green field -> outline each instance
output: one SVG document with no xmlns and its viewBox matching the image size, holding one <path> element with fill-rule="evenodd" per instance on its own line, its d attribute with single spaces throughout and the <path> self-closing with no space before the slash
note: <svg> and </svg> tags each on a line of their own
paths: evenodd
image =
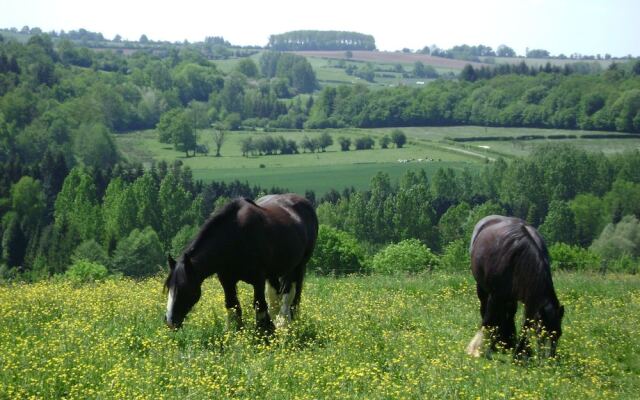
<svg viewBox="0 0 640 400">
<path fill-rule="evenodd" d="M 169 162 L 178 159 L 193 170 L 194 177 L 206 181 L 232 181 L 236 179 L 267 188 L 277 186 L 301 193 L 308 189 L 312 189 L 321 194 L 332 188 L 339 190 L 352 186 L 358 189 L 363 189 L 367 187 L 372 176 L 379 171 L 388 172 L 392 178 L 396 179 L 409 170 L 425 169 L 431 176 L 439 167 L 449 167 L 459 169 L 466 167 L 474 168 L 484 160 L 480 157 L 449 150 L 444 145 L 417 140 L 410 140 L 406 146 L 400 149 L 393 148 L 385 149 L 376 148 L 372 150 L 341 152 L 336 139 L 342 135 L 354 139 L 368 134 L 377 139 L 387 132 L 382 130 L 334 130 L 330 131 L 335 143 L 322 153 L 304 153 L 293 155 L 280 155 L 245 157 L 241 156 L 240 141 L 247 136 L 257 136 L 267 134 L 260 132 L 237 132 L 229 133 L 221 152 L 223 157 L 201 156 L 186 158 L 184 153 L 176 151 L 169 145 L 159 143 L 154 131 L 139 132 L 115 136 L 118 148 L 129 160 L 143 163 L 148 166 L 151 161 L 165 160 Z M 282 132 L 270 134 L 295 140 L 299 142 L 305 134 L 310 137 L 318 136 L 320 132 Z M 205 143 L 213 150 L 211 130 L 198 133 L 198 143 Z M 398 160 L 412 160 L 404 164 Z"/>
<path fill-rule="evenodd" d="M 337 68 L 337 60 L 328 58 L 316 57 L 306 57 L 312 66 L 316 74 L 318 80 L 321 86 L 333 86 L 343 84 L 363 84 L 373 88 L 381 88 L 400 85 L 414 87 L 420 87 L 433 79 L 419 78 L 403 78 L 401 73 L 393 72 L 395 64 L 401 64 L 406 71 L 413 71 L 413 63 L 370 62 L 376 70 L 376 76 L 373 82 L 369 82 L 358 77 L 347 75 L 344 68 Z M 362 61 L 358 62 L 352 61 L 347 61 L 346 65 L 352 64 L 362 69 L 367 63 Z M 435 68 L 439 73 L 458 72 L 458 70 L 443 68 Z M 387 75 L 392 75 L 392 77 L 385 76 L 381 76 L 382 74 Z"/>
<path fill-rule="evenodd" d="M 162 276 L 142 281 L 115 279 L 103 283 L 75 286 L 67 282 L 47 281 L 31 284 L 0 285 L 0 399 L 42 398 L 84 399 L 89 398 L 229 398 L 324 399 L 328 398 L 389 399 L 409 398 L 496 399 L 534 399 L 637 398 L 640 388 L 640 277 L 628 275 L 555 274 L 558 296 L 567 309 L 557 359 L 515 363 L 508 355 L 494 354 L 493 359 L 467 357 L 464 350 L 479 325 L 478 302 L 470 274 L 425 273 L 415 276 L 372 276 L 341 278 L 308 277 L 302 298 L 300 319 L 266 343 L 255 336 L 252 328 L 239 332 L 227 330 L 222 290 L 218 282 L 210 280 L 204 283 L 202 299 L 178 332 L 169 331 L 162 322 L 166 300 L 162 292 Z M 242 284 L 239 289 L 247 326 L 253 326 L 250 286 Z"/>
<path fill-rule="evenodd" d="M 212 131 L 204 130 L 198 132 L 198 142 L 207 144 L 211 150 L 210 155 L 186 158 L 183 152 L 175 151 L 171 145 L 159 143 L 155 131 L 146 131 L 115 135 L 117 146 L 126 158 L 149 166 L 151 162 L 163 160 L 170 162 L 178 159 L 191 168 L 195 178 L 207 181 L 232 181 L 236 179 L 266 188 L 278 187 L 301 193 L 310 188 L 321 195 L 332 188 L 339 190 L 352 186 L 359 190 L 367 188 L 371 177 L 378 171 L 385 171 L 395 180 L 409 170 L 425 169 L 430 176 L 440 167 L 459 169 L 467 167 L 473 169 L 483 165 L 488 160 L 526 156 L 538 146 L 551 143 L 565 143 L 590 151 L 611 154 L 640 148 L 640 135 L 629 135 L 630 139 L 585 139 L 580 137 L 585 134 L 609 134 L 605 132 L 576 131 L 526 128 L 501 128 L 470 126 L 452 127 L 414 127 L 402 128 L 408 138 L 408 144 L 402 149 L 379 149 L 377 139 L 390 132 L 392 128 L 327 130 L 336 142 L 323 153 L 242 157 L 239 142 L 247 136 L 258 136 L 268 134 L 263 132 L 230 132 L 222 149 L 222 157 L 213 157 Z M 367 134 L 376 139 L 376 147 L 372 150 L 341 152 L 336 138 L 343 136 L 353 139 Z M 546 137 L 564 135 L 575 135 L 576 139 L 558 139 L 456 142 L 449 139 L 488 136 L 499 137 L 525 135 L 542 135 Z M 319 135 L 319 131 L 299 132 L 288 132 L 269 133 L 299 142 L 305 135 L 312 137 Z M 398 160 L 411 160 L 404 164 Z"/>
<path fill-rule="evenodd" d="M 585 139 L 580 136 L 597 134 L 606 135 L 622 135 L 616 132 L 602 132 L 575 130 L 545 129 L 531 128 L 511 128 L 468 126 L 455 126 L 453 127 L 424 127 L 402 128 L 406 135 L 417 142 L 427 142 L 436 143 L 447 148 L 453 148 L 492 158 L 499 157 L 511 158 L 529 155 L 538 146 L 550 144 L 568 144 L 589 151 L 610 154 L 618 153 L 630 150 L 640 149 L 640 135 L 628 134 L 626 139 L 611 138 L 599 139 Z M 454 142 L 448 139 L 489 136 L 493 137 L 518 136 L 527 136 L 525 135 L 545 136 L 547 139 L 535 140 L 518 140 L 498 141 L 492 140 L 468 142 Z M 548 139 L 550 137 L 567 136 L 574 135 L 576 139 Z"/>
</svg>

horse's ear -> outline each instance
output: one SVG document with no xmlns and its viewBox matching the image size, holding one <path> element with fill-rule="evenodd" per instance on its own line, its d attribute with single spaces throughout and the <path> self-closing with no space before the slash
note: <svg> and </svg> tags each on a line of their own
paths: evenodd
<svg viewBox="0 0 640 400">
<path fill-rule="evenodd" d="M 169 254 L 167 259 L 168 261 L 169 266 L 171 271 L 173 271 L 174 270 L 176 265 L 176 261 L 172 258 L 170 254 Z"/>
</svg>

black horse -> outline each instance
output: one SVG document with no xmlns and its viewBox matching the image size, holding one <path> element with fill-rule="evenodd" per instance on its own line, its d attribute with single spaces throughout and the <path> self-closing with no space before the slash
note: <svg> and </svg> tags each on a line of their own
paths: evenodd
<svg viewBox="0 0 640 400">
<path fill-rule="evenodd" d="M 276 323 L 284 324 L 291 320 L 299 304 L 306 265 L 313 252 L 318 232 L 318 221 L 314 208 L 308 200 L 295 194 L 267 195 L 254 202 L 248 199 L 235 199 L 227 204 L 207 221 L 184 253 L 176 261 L 169 257 L 170 273 L 164 284 L 169 293 L 165 320 L 170 328 L 180 327 L 186 315 L 200 298 L 202 281 L 216 273 L 222 286 L 229 318 L 239 326 L 241 325 L 241 309 L 236 290 L 237 281 L 244 281 L 254 286 L 254 305 L 258 328 L 268 332 L 274 329 L 273 319 L 279 311 Z M 270 299 L 268 305 L 264 294 Z"/>
<path fill-rule="evenodd" d="M 520 339 L 515 349 L 515 356 L 530 355 L 531 351 L 526 332 L 533 328 L 550 340 L 549 356 L 555 356 L 558 339 L 561 335 L 561 321 L 564 314 L 564 307 L 560 305 L 555 292 L 551 276 L 549 253 L 542 237 L 535 228 L 516 218 L 493 215 L 484 218 L 477 223 L 472 234 L 470 247 L 472 272 L 477 284 L 477 294 L 481 304 L 482 327 L 467 347 L 467 354 L 479 357 L 485 330 L 490 332 L 490 349 L 494 350 L 498 341 L 506 348 L 513 348 L 516 344 L 516 330 L 514 321 L 519 300 L 525 304 L 525 320 Z"/>
</svg>

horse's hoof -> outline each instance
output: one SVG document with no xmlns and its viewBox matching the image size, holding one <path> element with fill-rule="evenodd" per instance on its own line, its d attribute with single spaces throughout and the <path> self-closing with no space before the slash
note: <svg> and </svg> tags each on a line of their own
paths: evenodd
<svg viewBox="0 0 640 400">
<path fill-rule="evenodd" d="M 276 328 L 274 324 L 269 320 L 262 320 L 264 321 L 259 321 L 256 326 L 257 330 L 267 335 L 270 335 L 274 333 Z"/>
<path fill-rule="evenodd" d="M 479 330 L 474 337 L 467 347 L 466 351 L 468 355 L 478 358 L 481 356 L 481 350 L 484 338 L 483 330 Z"/>
<path fill-rule="evenodd" d="M 288 327 L 292 319 L 281 315 L 276 316 L 276 320 L 275 325 L 277 329 L 284 329 Z"/>
</svg>

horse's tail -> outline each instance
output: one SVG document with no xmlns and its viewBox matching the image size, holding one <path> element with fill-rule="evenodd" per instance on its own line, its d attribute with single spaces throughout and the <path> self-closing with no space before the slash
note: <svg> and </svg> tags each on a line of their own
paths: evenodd
<svg viewBox="0 0 640 400">
<path fill-rule="evenodd" d="M 538 296 L 550 296 L 551 301 L 557 303 L 557 299 L 551 278 L 550 261 L 549 252 L 543 239 L 534 228 L 523 223 L 520 227 L 523 236 L 521 237 L 526 240 L 521 243 L 521 249 L 516 258 L 514 264 L 519 266 L 520 271 L 529 270 L 527 288 L 523 289 L 529 298 L 538 298 L 537 302 L 544 301 Z"/>
</svg>

